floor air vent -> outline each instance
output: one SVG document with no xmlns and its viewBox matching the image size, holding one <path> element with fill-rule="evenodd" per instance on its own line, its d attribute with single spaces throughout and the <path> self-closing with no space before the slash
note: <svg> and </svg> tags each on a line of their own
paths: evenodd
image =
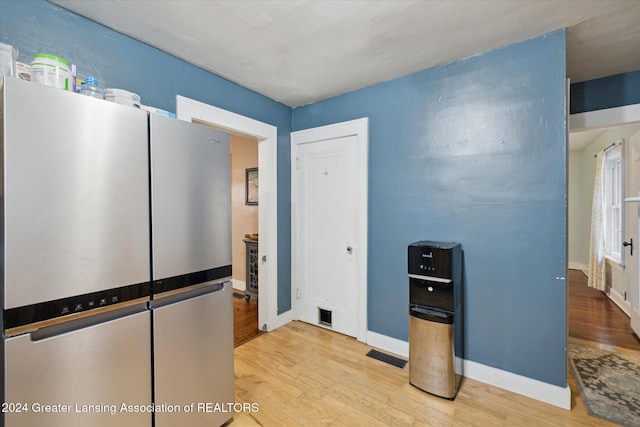
<svg viewBox="0 0 640 427">
<path fill-rule="evenodd" d="M 365 355 L 367 356 L 381 361 L 397 367 L 403 369 L 407 363 L 407 361 L 375 350 L 371 350 Z"/>
</svg>

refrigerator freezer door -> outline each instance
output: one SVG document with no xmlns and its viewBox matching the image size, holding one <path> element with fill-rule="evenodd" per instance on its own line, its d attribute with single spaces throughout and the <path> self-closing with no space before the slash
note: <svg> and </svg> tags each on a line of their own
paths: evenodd
<svg viewBox="0 0 640 427">
<path fill-rule="evenodd" d="M 204 294 L 161 307 L 153 309 L 155 360 L 155 404 L 176 404 L 181 406 L 194 404 L 194 411 L 189 413 L 155 413 L 155 427 L 172 427 L 176 426 L 205 427 L 218 426 L 224 423 L 234 415 L 229 406 L 235 403 L 233 352 L 233 306 L 231 285 L 228 281 L 220 290 Z"/>
<path fill-rule="evenodd" d="M 214 129 L 157 115 L 151 115 L 151 165 L 152 187 L 153 261 L 153 280 L 159 280 L 231 265 L 230 175 L 230 160 L 229 135 Z"/>
<path fill-rule="evenodd" d="M 27 404 L 28 412 L 10 412 L 5 414 L 5 427 L 109 426 L 126 427 L 150 426 L 152 421 L 150 412 L 130 412 L 122 410 L 122 405 L 139 405 L 147 407 L 151 404 L 151 371 L 150 312 L 143 307 L 125 309 L 127 314 L 122 317 L 52 336 L 41 336 L 43 331 L 5 339 L 5 358 L 6 402 Z"/>
<path fill-rule="evenodd" d="M 4 271 L 5 308 L 19 307 L 134 284 L 149 282 L 150 257 L 149 246 L 149 198 L 147 113 L 139 110 L 15 79 L 4 79 L 3 95 L 2 169 L 4 176 Z"/>
</svg>

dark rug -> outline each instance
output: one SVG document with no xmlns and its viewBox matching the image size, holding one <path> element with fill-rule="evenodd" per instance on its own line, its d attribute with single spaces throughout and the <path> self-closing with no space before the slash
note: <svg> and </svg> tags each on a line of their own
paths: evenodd
<svg viewBox="0 0 640 427">
<path fill-rule="evenodd" d="M 640 359 L 633 357 L 579 345 L 569 344 L 568 353 L 570 364 L 579 387 L 582 399 L 589 414 L 609 421 L 628 426 L 640 426 Z"/>
</svg>

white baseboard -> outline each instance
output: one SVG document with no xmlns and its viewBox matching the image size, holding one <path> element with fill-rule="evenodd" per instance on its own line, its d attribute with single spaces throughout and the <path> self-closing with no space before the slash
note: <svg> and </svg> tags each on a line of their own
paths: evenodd
<svg viewBox="0 0 640 427">
<path fill-rule="evenodd" d="M 236 279 L 232 279 L 232 288 L 241 291 L 245 291 L 246 289 L 246 283 L 245 281 L 241 281 Z"/>
<path fill-rule="evenodd" d="M 409 343 L 406 341 L 400 340 L 371 331 L 367 331 L 366 344 L 370 346 L 379 348 L 388 352 L 407 358 L 409 354 Z"/>
<path fill-rule="evenodd" d="M 611 288 L 608 295 L 611 300 L 628 316 L 630 316 L 631 310 L 631 306 L 630 301 L 624 299 L 623 295 L 616 291 L 615 289 Z"/>
<path fill-rule="evenodd" d="M 569 262 L 568 267 L 569 269 L 573 269 L 582 271 L 584 274 L 588 276 L 587 271 L 588 273 L 588 265 L 580 263 L 574 262 Z"/>
<path fill-rule="evenodd" d="M 571 392 L 569 386 L 561 387 L 492 367 L 468 360 L 456 358 L 456 372 L 461 364 L 464 377 L 472 379 L 516 393 L 546 403 L 565 409 L 571 410 Z M 404 341 L 383 335 L 372 331 L 367 331 L 367 344 L 404 357 L 409 357 L 409 343 Z"/>
<path fill-rule="evenodd" d="M 571 411 L 571 392 L 569 386 L 561 387 L 492 367 L 468 360 L 464 360 L 464 377 L 472 379 L 494 386 L 549 404 Z"/>
</svg>

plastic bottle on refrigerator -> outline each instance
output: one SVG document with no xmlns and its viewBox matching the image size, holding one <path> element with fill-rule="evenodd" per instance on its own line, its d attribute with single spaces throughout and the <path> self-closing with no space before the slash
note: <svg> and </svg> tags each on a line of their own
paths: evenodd
<svg viewBox="0 0 640 427">
<path fill-rule="evenodd" d="M 85 81 L 81 84 L 80 93 L 81 94 L 93 97 L 100 99 L 104 99 L 103 91 L 100 87 L 97 79 L 93 77 L 86 77 Z"/>
</svg>

